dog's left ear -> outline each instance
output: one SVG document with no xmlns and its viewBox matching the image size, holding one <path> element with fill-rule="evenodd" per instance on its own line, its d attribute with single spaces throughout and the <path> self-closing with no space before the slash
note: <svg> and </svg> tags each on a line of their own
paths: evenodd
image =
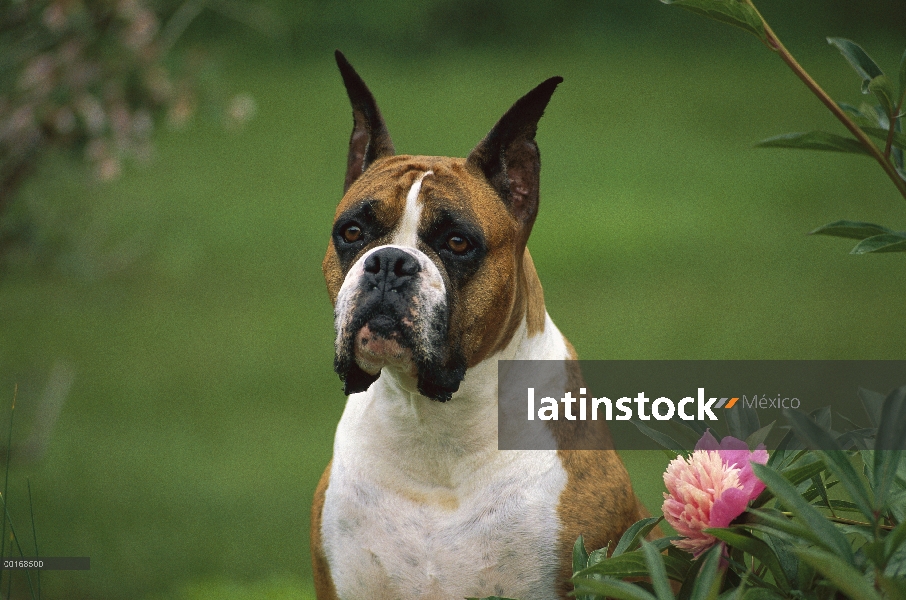
<svg viewBox="0 0 906 600">
<path fill-rule="evenodd" d="M 377 159 L 395 154 L 395 150 L 388 130 L 372 94 L 362 79 L 340 51 L 336 49 L 335 58 L 338 66 L 353 109 L 354 126 L 350 139 L 346 174 L 344 188 L 344 194 L 358 177 Z"/>
<path fill-rule="evenodd" d="M 552 77 L 539 85 L 520 99 L 508 110 L 487 135 L 470 153 L 467 163 L 479 169 L 507 206 L 509 210 L 522 226 L 523 242 L 527 239 L 538 211 L 540 178 L 540 153 L 535 138 L 538 123 L 556 87 L 563 81 L 562 77 Z"/>
</svg>

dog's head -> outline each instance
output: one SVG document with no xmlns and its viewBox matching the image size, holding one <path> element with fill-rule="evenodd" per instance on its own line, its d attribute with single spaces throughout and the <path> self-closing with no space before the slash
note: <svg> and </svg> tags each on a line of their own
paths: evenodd
<svg viewBox="0 0 906 600">
<path fill-rule="evenodd" d="M 353 109 L 354 125 L 350 141 L 344 195 L 336 211 L 331 240 L 322 266 L 335 312 L 336 343 L 335 369 L 345 383 L 345 394 L 365 391 L 387 367 L 414 382 L 418 392 L 429 398 L 445 402 L 457 391 L 467 369 L 506 346 L 524 316 L 526 301 L 518 286 L 526 243 L 538 210 L 540 158 L 534 138 L 538 121 L 561 78 L 548 79 L 516 102 L 465 159 L 398 155 L 371 92 L 339 51 L 335 54 Z"/>
</svg>

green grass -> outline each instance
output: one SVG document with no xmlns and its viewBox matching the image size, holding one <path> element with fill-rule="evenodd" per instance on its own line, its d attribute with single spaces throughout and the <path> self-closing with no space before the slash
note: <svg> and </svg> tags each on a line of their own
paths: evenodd
<svg viewBox="0 0 906 600">
<path fill-rule="evenodd" d="M 42 461 L 14 466 L 10 504 L 25 515 L 24 476 L 31 478 L 42 553 L 92 557 L 92 571 L 45 573 L 42 584 L 47 598 L 147 598 L 308 597 L 308 510 L 314 485 L 330 456 L 333 431 L 344 404 L 333 368 L 331 311 L 319 269 L 340 192 L 350 123 L 348 104 L 329 53 L 302 61 L 234 59 L 223 68 L 225 88 L 255 96 L 259 116 L 239 133 L 202 120 L 185 131 L 160 135 L 156 160 L 112 185 L 87 184 L 59 160 L 50 160 L 22 194 L 19 210 L 38 205 L 53 264 L 44 270 L 13 268 L 0 281 L 0 399 L 18 380 L 22 413 L 32 412 L 54 361 L 64 360 L 74 368 L 75 381 Z M 902 323 L 906 322 L 902 255 L 849 256 L 850 241 L 804 236 L 817 225 L 848 217 L 903 228 L 903 204 L 879 170 L 862 158 L 752 149 L 754 141 L 787 131 L 837 127 L 785 68 L 753 41 L 733 31 L 737 43 L 689 48 L 670 36 L 638 39 L 627 36 L 506 55 L 490 50 L 463 50 L 403 61 L 348 48 L 348 56 L 372 86 L 400 152 L 465 155 L 513 101 L 549 75 L 565 76 L 538 130 L 543 162 L 541 211 L 530 244 L 553 318 L 585 358 L 799 358 L 903 358 Z M 841 100 L 858 101 L 857 84 L 834 53 L 818 43 L 806 62 Z M 662 454 L 625 453 L 637 490 L 654 513 L 660 505 Z M 872 47 L 876 55 L 900 56 L 891 44 Z M 16 417 L 22 437 L 30 419 Z"/>
</svg>

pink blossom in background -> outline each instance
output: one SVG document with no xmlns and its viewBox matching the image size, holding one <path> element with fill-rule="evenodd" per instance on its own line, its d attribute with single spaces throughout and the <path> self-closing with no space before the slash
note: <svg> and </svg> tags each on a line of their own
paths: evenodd
<svg viewBox="0 0 906 600">
<path fill-rule="evenodd" d="M 668 491 L 664 495 L 662 510 L 667 521 L 684 539 L 673 541 L 674 545 L 697 556 L 714 544 L 717 539 L 701 531 L 708 528 L 728 526 L 734 519 L 744 512 L 749 502 L 760 494 L 765 486 L 754 474 L 751 467 L 751 461 L 766 465 L 769 455 L 762 444 L 754 452 L 749 451 L 746 442 L 727 436 L 719 444 L 710 432 L 705 432 L 689 459 L 679 456 L 669 464 L 664 475 L 664 481 Z"/>
</svg>

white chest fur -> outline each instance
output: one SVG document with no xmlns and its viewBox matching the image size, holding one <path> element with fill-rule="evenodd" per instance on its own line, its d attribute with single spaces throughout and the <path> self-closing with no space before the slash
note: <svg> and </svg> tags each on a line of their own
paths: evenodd
<svg viewBox="0 0 906 600">
<path fill-rule="evenodd" d="M 559 526 L 556 508 L 568 477 L 554 451 L 497 451 L 497 360 L 504 358 L 565 358 L 566 348 L 561 335 L 548 317 L 544 332 L 527 340 L 523 327 L 506 350 L 469 370 L 459 392 L 447 403 L 434 402 L 402 388 L 397 380 L 385 373 L 367 392 L 350 396 L 337 432 L 333 459 L 322 519 L 322 541 L 334 584 L 341 599 L 442 599 L 504 595 L 528 600 L 554 598 Z"/>
</svg>

